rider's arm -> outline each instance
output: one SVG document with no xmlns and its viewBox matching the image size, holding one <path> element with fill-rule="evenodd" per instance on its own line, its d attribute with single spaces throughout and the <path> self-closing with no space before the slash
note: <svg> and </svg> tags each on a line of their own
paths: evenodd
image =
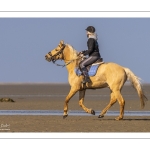
<svg viewBox="0 0 150 150">
<path fill-rule="evenodd" d="M 94 49 L 95 40 L 93 38 L 89 38 L 87 43 L 88 49 L 89 50 L 84 51 L 83 54 L 86 55 L 90 54 Z"/>
</svg>

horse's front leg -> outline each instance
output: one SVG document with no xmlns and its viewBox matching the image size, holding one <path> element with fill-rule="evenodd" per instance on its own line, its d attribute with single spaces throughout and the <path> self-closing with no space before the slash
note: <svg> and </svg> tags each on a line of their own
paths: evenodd
<svg viewBox="0 0 150 150">
<path fill-rule="evenodd" d="M 83 103 L 84 103 L 85 91 L 87 90 L 83 90 L 79 91 L 79 104 L 83 109 L 85 112 L 95 115 L 95 111 L 86 107 Z"/>
<path fill-rule="evenodd" d="M 74 87 L 71 87 L 70 91 L 65 100 L 64 109 L 63 119 L 64 117 L 65 119 L 68 115 L 68 105 L 69 101 L 76 93 L 79 89 Z"/>
</svg>

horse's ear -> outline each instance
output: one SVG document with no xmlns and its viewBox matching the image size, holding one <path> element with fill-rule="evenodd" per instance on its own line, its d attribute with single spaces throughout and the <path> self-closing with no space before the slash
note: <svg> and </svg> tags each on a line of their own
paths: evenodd
<svg viewBox="0 0 150 150">
<path fill-rule="evenodd" d="M 64 43 L 63 39 L 62 41 L 61 39 L 60 44 L 63 45 Z"/>
</svg>

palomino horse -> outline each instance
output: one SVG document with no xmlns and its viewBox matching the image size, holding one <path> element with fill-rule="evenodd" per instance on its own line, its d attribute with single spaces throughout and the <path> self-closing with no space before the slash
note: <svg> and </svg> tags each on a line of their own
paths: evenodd
<svg viewBox="0 0 150 150">
<path fill-rule="evenodd" d="M 96 75 L 91 77 L 90 78 L 91 82 L 90 83 L 82 84 L 83 76 L 77 76 L 75 72 L 75 69 L 81 60 L 79 58 L 78 54 L 79 54 L 72 46 L 68 44 L 64 44 L 64 41 L 60 41 L 60 42 L 57 47 L 47 54 L 46 55 L 45 57 L 47 61 L 55 63 L 56 60 L 64 60 L 69 75 L 68 76 L 69 83 L 71 87 L 70 91 L 65 100 L 63 118 L 66 118 L 68 115 L 68 104 L 70 99 L 79 91 L 79 104 L 83 109 L 86 112 L 95 115 L 95 111 L 86 107 L 84 104 L 84 98 L 86 89 L 95 89 L 104 88 L 108 87 L 109 88 L 111 92 L 110 97 L 110 101 L 108 105 L 104 108 L 98 117 L 99 118 L 105 117 L 104 116 L 104 115 L 113 104 L 117 101 L 119 102 L 120 108 L 120 113 L 116 120 L 120 120 L 123 119 L 124 113 L 125 100 L 123 98 L 121 94 L 121 90 L 125 82 L 129 79 L 135 89 L 136 89 L 140 99 L 141 107 L 142 108 L 144 108 L 145 104 L 145 100 L 147 99 L 143 92 L 139 79 L 130 69 L 126 68 L 112 62 L 106 63 L 101 64 L 97 71 Z"/>
</svg>

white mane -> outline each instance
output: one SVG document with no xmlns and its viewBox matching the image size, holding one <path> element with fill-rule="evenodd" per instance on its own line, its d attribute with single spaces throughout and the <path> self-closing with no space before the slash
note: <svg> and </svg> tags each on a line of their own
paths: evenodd
<svg viewBox="0 0 150 150">
<path fill-rule="evenodd" d="M 72 58 L 74 59 L 78 58 L 77 57 L 78 52 L 73 48 L 74 47 L 69 44 L 67 44 L 65 45 L 69 47 L 69 49 L 73 52 L 71 53 L 70 53 Z"/>
<path fill-rule="evenodd" d="M 70 50 L 70 57 L 72 61 L 74 58 L 75 62 L 75 66 L 78 67 L 81 60 L 78 56 L 78 54 L 77 50 L 74 49 L 73 46 L 69 45 L 71 44 L 66 44 Z"/>
</svg>

